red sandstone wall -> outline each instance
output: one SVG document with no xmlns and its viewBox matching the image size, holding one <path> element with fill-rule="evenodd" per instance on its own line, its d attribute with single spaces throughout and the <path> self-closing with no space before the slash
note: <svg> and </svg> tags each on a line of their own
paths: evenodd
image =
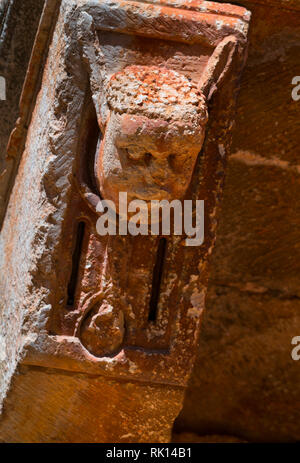
<svg viewBox="0 0 300 463">
<path fill-rule="evenodd" d="M 294 102 L 291 97 L 291 82 L 293 77 L 300 74 L 300 11 L 293 10 L 298 2 L 291 0 L 286 3 L 287 9 L 280 8 L 280 0 L 268 1 L 238 2 L 253 12 L 248 62 L 242 80 L 232 152 L 228 165 L 226 187 L 216 249 L 214 253 L 207 309 L 199 346 L 199 354 L 183 410 L 175 425 L 175 433 L 193 432 L 199 435 L 216 434 L 232 435 L 248 440 L 295 440 L 300 438 L 299 370 L 300 365 L 291 358 L 291 338 L 300 334 L 300 278 L 299 201 L 300 191 L 299 174 L 299 120 L 300 102 Z M 22 16 L 24 23 L 29 18 Z M 28 37 L 31 30 L 28 26 Z"/>
<path fill-rule="evenodd" d="M 175 426 L 176 432 L 189 430 L 201 434 L 230 434 L 251 440 L 295 440 L 300 438 L 299 363 L 291 359 L 292 337 L 300 335 L 300 242 L 299 238 L 300 210 L 299 130 L 300 104 L 291 98 L 292 78 L 300 74 L 300 11 L 259 5 L 266 2 L 243 2 L 238 2 L 252 11 L 249 56 L 242 78 L 232 150 L 228 165 L 225 193 L 212 266 L 206 316 L 203 324 L 198 356 L 183 410 Z"/>
</svg>

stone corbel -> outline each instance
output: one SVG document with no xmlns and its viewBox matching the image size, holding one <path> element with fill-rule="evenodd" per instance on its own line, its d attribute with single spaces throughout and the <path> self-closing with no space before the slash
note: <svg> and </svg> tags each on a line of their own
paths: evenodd
<svg viewBox="0 0 300 463">
<path fill-rule="evenodd" d="M 13 222 L 17 225 L 12 243 L 15 255 L 23 259 L 22 271 L 26 276 L 21 285 L 15 270 L 11 280 L 18 288 L 13 297 L 8 289 L 11 279 L 3 279 L 3 301 L 8 315 L 12 304 L 18 308 L 19 351 L 12 363 L 28 371 L 28 381 L 36 382 L 30 369 L 40 368 L 58 372 L 57 376 L 68 374 L 100 379 L 103 388 L 114 395 L 133 383 L 137 404 L 147 389 L 149 420 L 139 433 L 125 404 L 119 406 L 135 431 L 127 435 L 122 424 L 115 420 L 112 409 L 105 403 L 100 406 L 102 419 L 115 422 L 113 431 L 103 424 L 95 441 L 165 441 L 169 439 L 171 426 L 180 409 L 195 358 L 208 278 L 208 263 L 215 241 L 218 205 L 220 201 L 240 76 L 245 61 L 250 13 L 243 8 L 214 2 L 174 0 L 149 1 L 95 1 L 69 0 L 62 3 L 44 71 L 42 83 L 27 135 L 27 139 L 1 240 L 4 250 Z M 96 232 L 100 200 L 115 200 L 121 191 L 127 192 L 129 200 L 203 200 L 205 213 L 204 240 L 201 246 L 186 246 L 187 235 L 155 236 L 101 236 Z M 166 392 L 170 395 L 165 419 L 157 426 Z M 14 256 L 5 251 L 4 263 L 14 266 Z M 20 243 L 17 236 L 22 233 L 22 220 L 27 220 L 27 229 Z M 33 422 L 29 439 L 36 440 L 37 432 Z M 18 388 L 11 391 L 17 401 L 21 399 Z M 50 440 L 53 433 L 53 422 L 46 429 Z M 71 424 L 65 440 L 72 440 L 73 430 Z M 155 396 L 155 402 L 150 400 L 149 386 Z M 165 88 L 167 97 L 162 95 L 161 85 Z M 81 431 L 87 439 L 88 430 Z"/>
</svg>

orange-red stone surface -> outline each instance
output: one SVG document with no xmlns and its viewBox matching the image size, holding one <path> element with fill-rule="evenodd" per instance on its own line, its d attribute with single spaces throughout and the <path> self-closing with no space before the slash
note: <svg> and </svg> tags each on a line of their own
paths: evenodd
<svg viewBox="0 0 300 463">
<path fill-rule="evenodd" d="M 291 98 L 293 76 L 299 75 L 300 37 L 300 21 L 299 2 L 251 2 L 239 2 L 252 11 L 248 60 L 243 75 L 238 103 L 232 150 L 228 163 L 224 197 L 212 264 L 209 290 L 196 363 L 182 413 L 175 426 L 176 432 L 188 430 L 201 434 L 213 433 L 234 435 L 250 441 L 300 441 L 299 363 L 291 359 L 292 338 L 299 335 L 300 320 L 299 291 L 299 270 L 300 254 L 299 225 L 300 221 L 299 126 L 300 104 Z M 286 9 L 288 4 L 295 9 Z"/>
<path fill-rule="evenodd" d="M 299 440 L 300 434 L 298 363 L 291 359 L 291 339 L 299 334 L 299 187 L 298 138 L 299 104 L 291 99 L 291 79 L 299 73 L 300 21 L 298 3 L 294 0 L 282 1 L 245 0 L 242 5 L 252 12 L 248 63 L 243 76 L 232 149 L 228 164 L 226 186 L 218 237 L 211 268 L 210 284 L 196 362 L 182 411 L 175 425 L 173 440 L 177 442 L 226 442 Z M 42 285 L 34 297 L 26 295 L 26 303 L 33 311 L 24 318 L 25 329 L 21 335 L 22 312 L 6 312 L 5 320 L 11 320 L 8 331 L 11 341 L 7 351 L 11 363 L 4 370 L 4 378 L 9 378 L 16 364 L 14 349 L 29 344 L 27 366 L 19 367 L 19 374 L 13 378 L 9 395 L 4 406 L 0 436 L 3 441 L 121 441 L 169 441 L 173 421 L 180 411 L 184 389 L 171 386 L 136 383 L 100 377 L 86 364 L 78 345 L 61 344 L 60 352 L 55 343 L 44 343 L 48 358 L 42 344 L 39 358 L 34 337 L 29 339 L 26 324 L 50 288 Z M 188 31 L 176 29 L 177 53 L 170 55 L 168 63 L 177 72 L 181 70 L 182 62 L 193 81 L 199 79 L 206 63 L 209 49 L 215 46 L 216 38 L 213 34 L 205 43 L 206 53 L 199 53 L 199 45 L 195 41 L 195 13 L 188 15 Z M 136 48 L 140 65 L 160 65 L 164 51 L 153 55 L 153 47 L 164 50 L 162 39 L 168 39 L 168 19 L 164 16 L 157 39 L 152 38 L 153 28 L 151 24 Z M 56 311 L 49 325 L 49 305 L 41 306 L 40 317 L 34 318 L 38 332 L 47 329 L 52 334 L 72 334 L 77 314 Z M 16 241 L 26 246 L 26 240 L 17 224 L 6 263 L 12 285 L 22 276 L 30 274 L 34 285 L 47 270 L 50 258 L 44 255 L 37 269 L 31 275 L 26 267 L 16 268 L 9 259 L 17 250 Z M 44 183 L 50 202 L 41 214 L 52 212 L 51 221 L 61 221 L 65 218 L 55 213 L 55 206 L 64 204 L 57 195 L 64 182 L 68 160 L 61 160 L 61 180 L 53 183 L 47 172 Z M 45 224 L 39 223 L 32 199 L 32 220 L 37 220 L 36 243 L 50 247 L 60 239 L 54 228 L 45 240 Z M 67 141 L 60 133 L 63 118 L 58 118 L 51 133 L 53 149 L 59 150 Z M 227 11 L 226 5 L 206 2 L 206 10 L 215 15 Z M 64 99 L 64 86 L 57 90 L 63 96 L 55 110 L 58 114 L 67 114 L 68 104 Z M 130 341 L 149 347 L 143 335 L 132 332 Z M 185 6 L 183 1 L 164 0 L 159 3 L 165 7 Z M 240 13 L 239 6 L 231 6 L 231 25 Z M 189 7 L 203 13 L 203 2 L 189 2 Z M 132 287 L 139 288 L 139 275 L 131 275 Z M 87 292 L 94 277 L 90 274 L 83 281 Z M 9 289 L 6 301 L 15 299 L 16 289 Z M 172 372 L 178 382 L 183 375 L 179 367 Z M 14 191 L 16 205 L 22 200 L 17 186 Z M 97 256 L 103 252 L 100 245 L 89 250 Z M 124 55 L 115 53 L 114 60 L 125 63 Z M 54 272 L 48 281 L 50 286 L 59 280 Z M 50 102 L 54 102 L 46 84 L 40 102 L 48 91 Z M 160 348 L 169 338 L 169 331 L 166 338 L 156 340 Z M 59 56 L 60 42 L 57 37 L 53 42 Z M 26 166 L 22 163 L 19 175 L 26 176 Z M 58 283 L 55 297 L 65 290 Z M 17 290 L 20 298 L 25 295 L 24 286 Z M 45 123 L 38 136 L 44 136 L 47 129 Z M 69 264 L 67 259 L 60 272 L 66 272 Z M 49 67 L 49 75 L 56 78 L 54 68 Z M 37 122 L 30 127 L 33 134 L 38 128 Z M 133 301 L 139 297 L 138 291 L 131 294 Z M 132 53 L 132 45 L 126 44 L 128 54 Z M 83 95 L 74 95 L 75 105 Z M 24 400 L 27 396 L 34 397 L 34 402 Z M 104 401 L 109 407 L 100 409 Z M 12 205 L 9 214 L 16 214 Z M 124 426 L 131 429 L 123 433 Z M 61 358 L 65 369 L 61 370 Z M 86 367 L 90 375 L 83 373 Z M 151 37 L 151 46 L 146 40 Z M 100 413 L 95 416 L 95 407 Z"/>
</svg>

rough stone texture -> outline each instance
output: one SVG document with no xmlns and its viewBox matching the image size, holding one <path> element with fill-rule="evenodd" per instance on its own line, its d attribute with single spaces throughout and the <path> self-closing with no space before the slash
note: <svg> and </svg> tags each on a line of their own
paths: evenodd
<svg viewBox="0 0 300 463">
<path fill-rule="evenodd" d="M 112 200 L 119 205 L 119 192 L 127 192 L 128 201 L 145 199 L 149 204 L 151 200 L 166 200 L 183 199 L 189 187 L 199 153 L 203 145 L 208 117 L 206 101 L 202 92 L 198 91 L 196 83 L 191 83 L 187 78 L 172 70 L 155 66 L 129 66 L 122 72 L 116 73 L 110 80 L 107 92 L 108 104 L 110 112 L 105 128 L 103 142 L 97 154 L 95 171 L 101 195 L 106 200 Z"/>
<path fill-rule="evenodd" d="M 299 11 L 300 9 L 299 1 L 297 0 L 254 0 L 241 2 L 238 0 L 233 0 L 232 3 L 234 4 L 245 5 L 250 8 L 251 8 L 252 4 L 253 6 L 258 5 L 263 5 L 268 7 L 266 8 L 273 7 L 277 7 L 284 10 L 292 10 Z M 226 0 L 221 0 L 221 2 L 226 3 Z"/>
<path fill-rule="evenodd" d="M 0 101 L 0 116 L 1 120 L 0 131 L 0 228 L 1 228 L 9 192 L 15 176 L 19 160 L 6 156 L 6 149 L 10 134 L 16 122 L 19 111 L 19 101 L 26 72 L 33 44 L 44 2 L 44 0 L 2 0 L 0 4 L 0 75 L 6 79 L 6 101 Z"/>
<path fill-rule="evenodd" d="M 299 439 L 299 430 L 297 426 L 299 418 L 299 393 L 297 379 L 299 375 L 299 364 L 291 359 L 291 337 L 298 333 L 300 301 L 276 298 L 269 294 L 254 294 L 225 287 L 211 287 L 208 300 L 210 304 L 205 316 L 197 361 L 191 381 L 190 388 L 186 396 L 185 407 L 177 424 L 177 430 L 197 429 L 198 434 L 228 434 L 251 441 L 290 441 Z"/>
<path fill-rule="evenodd" d="M 176 432 L 189 430 L 201 434 L 232 434 L 248 440 L 271 441 L 300 440 L 299 363 L 291 360 L 292 338 L 299 335 L 299 283 L 300 242 L 299 229 L 300 215 L 299 124 L 300 104 L 291 99 L 292 77 L 299 75 L 300 23 L 299 2 L 240 2 L 252 11 L 248 61 L 242 78 L 233 143 L 232 154 L 229 158 L 224 198 L 216 246 L 212 260 L 210 290 L 207 300 L 207 312 L 203 324 L 198 356 L 182 413 L 175 426 Z M 289 3 L 296 11 L 283 8 Z M 278 8 L 272 8 L 270 4 L 277 4 Z"/>
<path fill-rule="evenodd" d="M 14 379 L 10 396 L 6 403 L 2 418 L 0 437 L 0 442 L 12 442 L 35 443 L 39 442 L 66 443 L 74 442 L 81 443 L 97 443 L 166 442 L 170 442 L 173 419 L 180 410 L 182 397 L 182 391 L 176 388 L 108 380 L 100 376 L 96 377 L 90 377 L 86 375 L 76 375 L 57 370 L 22 367 Z M 31 397 L 31 400 L 15 402 L 14 397 Z"/>
<path fill-rule="evenodd" d="M 183 432 L 177 434 L 173 433 L 172 443 L 211 443 L 209 444 L 216 443 L 246 443 L 246 441 L 240 439 L 234 436 L 224 435 L 198 435 L 194 433 Z"/>
<path fill-rule="evenodd" d="M 62 418 L 58 423 L 52 416 L 42 437 L 38 428 L 49 412 L 44 397 L 50 396 L 60 377 L 59 397 L 73 397 L 69 390 L 85 374 L 83 389 L 88 389 L 96 376 L 100 375 L 98 392 L 106 397 L 119 397 L 123 387 L 137 380 L 131 397 L 131 410 L 138 410 L 142 401 L 145 410 L 141 417 L 150 416 L 147 425 L 117 420 L 110 401 L 102 400 L 100 416 L 106 417 L 98 431 L 98 440 L 120 440 L 125 428 L 131 428 L 131 440 L 147 440 L 152 418 L 154 430 L 157 426 L 156 417 L 161 415 L 167 384 L 170 404 L 156 439 L 169 440 L 170 428 L 181 407 L 184 392 L 194 360 L 207 282 L 207 263 L 214 244 L 217 208 L 221 197 L 226 156 L 229 152 L 231 128 L 239 78 L 245 59 L 249 13 L 242 8 L 207 3 L 203 12 L 191 5 L 182 10 L 140 2 L 63 1 L 50 45 L 41 85 L 31 64 L 21 105 L 21 116 L 12 135 L 8 152 L 15 153 L 25 146 L 1 235 L 1 339 L 6 358 L 2 365 L 2 397 L 9 391 L 0 428 L 2 440 L 51 441 L 65 429 L 64 423 L 69 410 L 62 408 L 61 399 L 56 398 Z M 202 247 L 185 247 L 182 237 L 170 236 L 159 291 L 159 299 L 153 320 L 149 315 L 149 300 L 156 289 L 153 276 L 163 236 L 125 236 L 99 237 L 96 232 L 97 208 L 101 192 L 106 200 L 107 193 L 92 166 L 100 148 L 105 155 L 119 152 L 114 138 L 108 136 L 113 108 L 106 104 L 104 88 L 111 77 L 128 66 L 136 65 L 150 74 L 148 60 L 153 54 L 152 65 L 162 67 L 164 76 L 179 72 L 198 86 L 199 103 L 207 105 L 209 114 L 204 145 L 196 161 L 195 150 L 201 150 L 204 129 L 200 123 L 199 136 L 195 128 L 187 125 L 184 130 L 194 130 L 182 142 L 182 149 L 192 150 L 189 176 L 179 194 L 170 189 L 171 196 L 206 200 L 205 219 L 206 239 Z M 36 390 L 32 426 L 24 430 L 21 416 L 25 417 L 31 390 Z M 155 146 L 153 157 L 159 154 L 161 120 L 152 119 L 160 130 L 151 128 L 146 134 Z M 91 421 L 86 421 L 82 439 L 95 432 Z M 145 392 L 151 385 L 157 393 L 150 402 L 145 401 Z M 57 370 L 57 381 L 45 381 L 42 371 L 48 376 L 53 368 Z M 77 440 L 72 422 L 64 441 Z M 33 53 L 33 63 L 42 55 L 39 39 Z M 128 405 L 124 398 L 118 403 L 120 416 L 126 412 Z M 171 121 L 172 134 L 178 145 L 178 126 Z M 81 394 L 76 403 L 80 415 L 85 402 Z M 153 178 L 159 190 L 165 188 L 163 179 Z M 45 37 L 44 14 L 38 38 Z M 183 151 L 177 165 L 183 164 L 188 153 Z M 197 95 L 191 90 L 188 96 L 191 102 Z M 95 414 L 95 403 L 86 404 Z M 133 181 L 132 194 L 139 196 Z M 86 230 L 78 239 L 83 222 Z M 108 327 L 109 317 L 113 322 L 112 331 Z M 35 102 L 34 85 L 39 92 Z M 49 15 L 51 1 L 45 5 Z M 163 141 L 161 151 L 167 152 Z M 24 374 L 19 382 L 18 372 Z M 176 169 L 171 162 L 170 171 Z"/>
<path fill-rule="evenodd" d="M 217 442 L 239 441 L 239 437 L 227 437 L 231 434 L 249 440 L 299 440 L 299 365 L 290 358 L 292 336 L 299 335 L 299 221 L 299 146 L 299 103 L 293 102 L 290 95 L 292 77 L 299 74 L 299 50 L 300 28 L 298 0 L 252 0 L 252 2 L 232 0 L 232 3 L 242 4 L 253 12 L 248 64 L 243 77 L 234 137 L 233 154 L 229 159 L 223 209 L 212 269 L 212 275 L 197 363 L 182 414 L 176 425 L 176 431 L 192 430 L 197 434 L 180 433 L 173 436 L 175 442 Z M 18 389 L 26 388 L 32 379 L 24 381 L 24 374 L 29 371 L 23 367 Z M 147 63 L 156 61 L 154 56 L 147 55 Z M 28 426 L 28 415 L 24 416 L 24 429 Z M 11 416 L 15 424 L 17 414 Z M 33 29 L 27 28 L 26 37 Z M 62 439 L 52 434 L 51 438 Z"/>
</svg>

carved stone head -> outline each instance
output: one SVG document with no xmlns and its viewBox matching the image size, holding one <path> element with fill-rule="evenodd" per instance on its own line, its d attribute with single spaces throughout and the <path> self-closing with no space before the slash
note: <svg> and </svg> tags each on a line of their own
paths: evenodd
<svg viewBox="0 0 300 463">
<path fill-rule="evenodd" d="M 130 66 L 112 76 L 106 90 L 106 95 L 109 111 L 101 146 L 97 154 L 95 170 L 99 188 L 104 199 L 114 201 L 117 206 L 119 192 L 127 192 L 129 201 L 136 199 L 148 200 L 163 200 L 181 199 L 189 186 L 196 161 L 204 140 L 206 123 L 208 118 L 205 98 L 186 77 L 172 70 L 151 66 Z"/>
</svg>

